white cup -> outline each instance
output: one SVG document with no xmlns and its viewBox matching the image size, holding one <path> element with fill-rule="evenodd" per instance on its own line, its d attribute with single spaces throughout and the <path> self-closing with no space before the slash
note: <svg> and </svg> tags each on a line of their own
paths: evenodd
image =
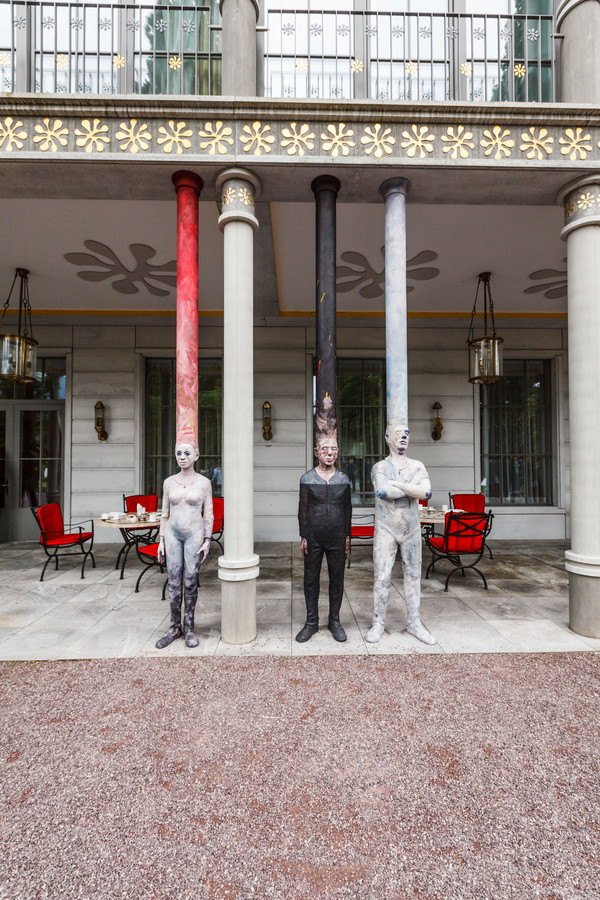
<svg viewBox="0 0 600 900">
<path fill-rule="evenodd" d="M 101 515 L 101 520 L 105 521 L 109 519 L 110 517 L 109 513 L 104 513 L 102 514 Z"/>
<path fill-rule="evenodd" d="M 448 512 L 448 505 L 442 505 L 442 511 L 444 514 Z"/>
</svg>

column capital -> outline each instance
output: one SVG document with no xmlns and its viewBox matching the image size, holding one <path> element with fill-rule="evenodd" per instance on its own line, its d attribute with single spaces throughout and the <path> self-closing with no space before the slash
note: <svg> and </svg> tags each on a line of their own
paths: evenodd
<svg viewBox="0 0 600 900">
<path fill-rule="evenodd" d="M 398 177 L 387 180 L 381 184 L 379 190 L 385 201 L 391 194 L 400 193 L 407 197 L 410 187 L 410 181 L 407 179 L 402 177 Z"/>
<path fill-rule="evenodd" d="M 258 21 L 260 10 L 260 8 L 258 0 L 248 0 L 249 3 L 254 7 L 257 21 Z M 222 17 L 223 14 L 223 7 L 225 3 L 225 0 L 220 0 L 219 5 L 219 10 Z"/>
<path fill-rule="evenodd" d="M 255 214 L 255 202 L 260 193 L 260 180 L 249 170 L 237 167 L 233 167 L 222 171 L 217 175 L 215 186 L 221 197 L 221 214 L 218 221 L 219 228 L 222 230 L 227 223 L 233 221 L 244 221 L 251 225 L 255 231 L 259 228 L 259 224 Z"/>
<path fill-rule="evenodd" d="M 314 179 L 311 183 L 311 189 L 315 195 L 325 190 L 333 192 L 336 196 L 341 188 L 341 183 L 337 177 L 329 174 L 323 174 Z"/>
<path fill-rule="evenodd" d="M 185 170 L 179 170 L 172 175 L 171 179 L 176 191 L 184 187 L 189 187 L 195 190 L 199 196 L 204 186 L 203 180 L 200 176 L 193 172 Z"/>
<path fill-rule="evenodd" d="M 569 183 L 560 190 L 557 196 L 557 203 L 564 206 L 564 225 L 560 235 L 564 241 L 570 232 L 580 227 L 590 225 L 600 225 L 600 173 L 583 176 Z"/>
</svg>

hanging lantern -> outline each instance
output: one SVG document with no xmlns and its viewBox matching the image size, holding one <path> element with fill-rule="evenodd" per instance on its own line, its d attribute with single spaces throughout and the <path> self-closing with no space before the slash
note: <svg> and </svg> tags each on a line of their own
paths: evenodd
<svg viewBox="0 0 600 900">
<path fill-rule="evenodd" d="M 486 384 L 494 382 L 503 377 L 502 359 L 502 347 L 503 339 L 497 336 L 495 326 L 493 303 L 490 290 L 490 281 L 491 273 L 483 272 L 479 276 L 467 342 L 469 349 L 469 382 L 479 384 Z M 482 337 L 475 338 L 473 330 L 479 289 L 483 283 L 484 307 L 484 332 Z M 490 320 L 492 333 L 488 333 L 488 315 Z"/>
<path fill-rule="evenodd" d="M 28 288 L 28 280 L 29 270 L 17 267 L 7 300 L 4 305 L 0 328 L 4 326 L 4 318 L 9 305 L 13 289 L 18 277 L 20 281 L 18 324 L 17 333 L 0 333 L 0 378 L 4 380 L 27 383 L 36 381 L 37 365 L 37 341 L 33 340 L 31 317 L 31 309 Z"/>
</svg>

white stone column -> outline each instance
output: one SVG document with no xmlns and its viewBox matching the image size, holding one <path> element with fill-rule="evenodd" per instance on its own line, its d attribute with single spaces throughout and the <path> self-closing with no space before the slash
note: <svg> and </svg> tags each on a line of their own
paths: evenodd
<svg viewBox="0 0 600 900">
<path fill-rule="evenodd" d="M 220 172 L 215 184 L 221 195 L 222 210 L 218 223 L 224 235 L 224 355 L 223 378 L 223 483 L 224 505 L 224 555 L 219 558 L 219 577 L 222 582 L 222 638 L 226 643 L 241 644 L 254 640 L 256 636 L 256 579 L 259 573 L 259 558 L 254 552 L 253 507 L 253 241 L 258 222 L 255 216 L 255 200 L 260 187 L 258 179 L 250 172 L 243 169 L 233 168 Z"/>
<path fill-rule="evenodd" d="M 555 20 L 556 30 L 564 37 L 560 43 L 560 74 L 561 78 L 559 99 L 563 102 L 572 103 L 589 103 L 598 104 L 600 100 L 600 55 L 597 50 L 600 43 L 600 4 L 595 0 L 558 0 Z"/>
<path fill-rule="evenodd" d="M 220 0 L 220 8 L 222 19 L 222 95 L 227 96 L 237 96 L 252 97 L 256 96 L 256 27 L 259 14 L 259 0 Z"/>
<path fill-rule="evenodd" d="M 564 203 L 565 221 L 561 236 L 567 242 L 570 453 L 571 473 L 571 549 L 566 552 L 566 568 L 569 573 L 570 628 L 580 634 L 600 639 L 600 481 L 600 466 L 598 462 L 598 437 L 600 433 L 600 405 L 598 401 L 598 387 L 600 383 L 600 174 L 584 177 L 566 186 L 559 194 L 559 201 Z"/>
</svg>

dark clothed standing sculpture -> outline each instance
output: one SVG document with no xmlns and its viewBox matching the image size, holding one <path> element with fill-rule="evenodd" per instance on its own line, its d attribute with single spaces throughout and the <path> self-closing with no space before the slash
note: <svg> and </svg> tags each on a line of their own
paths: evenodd
<svg viewBox="0 0 600 900">
<path fill-rule="evenodd" d="M 306 473 L 300 478 L 299 523 L 302 551 L 304 558 L 304 590 L 307 613 L 306 624 L 296 637 L 297 642 L 305 642 L 317 632 L 319 620 L 318 605 L 320 585 L 320 577 L 323 555 L 327 557 L 329 580 L 329 618 L 328 627 L 336 641 L 346 641 L 346 635 L 339 621 L 339 617 L 343 596 L 345 559 L 348 551 L 351 520 L 351 487 L 347 475 L 334 469 L 332 461 L 325 469 L 326 477 L 320 476 L 322 447 L 317 447 L 320 465 Z M 334 461 L 337 456 L 336 443 Z"/>
</svg>

